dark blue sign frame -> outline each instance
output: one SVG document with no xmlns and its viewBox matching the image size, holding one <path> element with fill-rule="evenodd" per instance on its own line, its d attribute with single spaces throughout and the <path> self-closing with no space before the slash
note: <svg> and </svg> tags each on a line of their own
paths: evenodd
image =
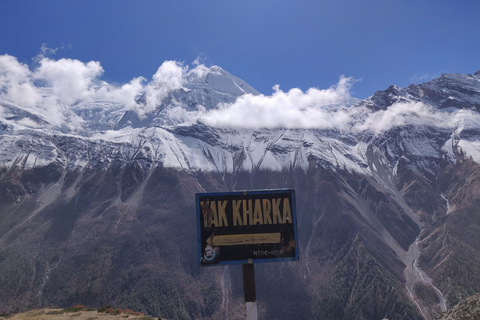
<svg viewBox="0 0 480 320">
<path fill-rule="evenodd" d="M 207 266 L 250 263 L 255 262 L 294 261 L 299 259 L 295 194 L 294 189 L 278 189 L 276 190 L 262 190 L 200 193 L 196 193 L 196 207 L 198 238 L 198 260 L 200 265 Z"/>
</svg>

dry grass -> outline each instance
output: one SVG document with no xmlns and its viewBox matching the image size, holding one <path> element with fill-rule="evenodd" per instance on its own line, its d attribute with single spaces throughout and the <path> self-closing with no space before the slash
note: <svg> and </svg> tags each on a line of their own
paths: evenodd
<svg viewBox="0 0 480 320">
<path fill-rule="evenodd" d="M 128 313 L 121 312 L 117 314 L 105 313 L 103 312 L 82 310 L 74 312 L 64 311 L 67 309 L 38 309 L 11 315 L 0 315 L 0 320 L 67 320 L 71 319 L 76 320 L 115 320 L 126 319 L 149 320 L 157 320 L 157 318 L 141 315 L 134 315 L 129 312 L 131 310 L 124 310 Z"/>
</svg>

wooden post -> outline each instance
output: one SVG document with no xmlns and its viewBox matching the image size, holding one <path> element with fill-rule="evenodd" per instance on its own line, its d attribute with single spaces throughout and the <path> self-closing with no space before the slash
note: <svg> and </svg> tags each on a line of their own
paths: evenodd
<svg viewBox="0 0 480 320">
<path fill-rule="evenodd" d="M 243 279 L 244 293 L 244 297 L 246 305 L 246 310 L 247 320 L 257 320 L 258 318 L 256 299 L 255 277 L 254 270 L 254 266 L 251 262 L 247 264 L 242 264 Z"/>
</svg>

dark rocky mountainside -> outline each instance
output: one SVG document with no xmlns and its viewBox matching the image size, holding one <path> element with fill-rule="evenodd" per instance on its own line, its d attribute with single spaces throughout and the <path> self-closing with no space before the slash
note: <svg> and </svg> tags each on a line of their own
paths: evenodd
<svg viewBox="0 0 480 320">
<path fill-rule="evenodd" d="M 464 300 L 435 319 L 436 320 L 461 320 L 466 319 L 464 320 L 475 319 L 480 319 L 480 294 L 476 294 Z"/>
</svg>

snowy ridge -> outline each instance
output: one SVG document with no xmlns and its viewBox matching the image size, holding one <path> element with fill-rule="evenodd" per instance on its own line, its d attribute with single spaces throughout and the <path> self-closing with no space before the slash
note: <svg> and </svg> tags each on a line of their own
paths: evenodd
<svg viewBox="0 0 480 320">
<path fill-rule="evenodd" d="M 51 120 L 45 109 L 34 107 L 21 107 L 4 99 L 0 100 L 0 139 L 4 147 L 0 152 L 0 162 L 3 167 L 21 166 L 25 168 L 44 166 L 53 162 L 65 164 L 72 167 L 105 166 L 116 161 L 127 162 L 137 158 L 175 168 L 224 172 L 263 170 L 279 171 L 285 168 L 308 168 L 309 162 L 314 161 L 333 170 L 345 170 L 375 177 L 377 170 L 367 150 L 369 145 L 375 145 L 394 175 L 406 166 L 426 176 L 433 174 L 439 161 L 444 158 L 454 161 L 459 151 L 480 164 L 480 118 L 476 111 L 451 108 L 439 110 L 429 105 L 436 96 L 426 96 L 423 90 L 443 93 L 447 87 L 454 87 L 445 94 L 455 94 L 460 100 L 478 104 L 476 96 L 480 90 L 479 77 L 475 75 L 445 75 L 428 83 L 403 89 L 393 86 L 354 106 L 322 105 L 319 110 L 329 110 L 326 114 L 344 118 L 336 128 L 299 129 L 267 129 L 217 128 L 206 125 L 203 120 L 210 110 L 236 103 L 236 99 L 246 94 L 254 96 L 259 94 L 242 80 L 217 67 L 209 68 L 199 67 L 188 73 L 181 88 L 171 91 L 154 110 L 144 115 L 138 114 L 128 106 L 108 99 L 78 100 L 63 108 L 60 122 Z M 54 99 L 53 88 L 41 88 L 42 95 Z M 470 96 L 460 95 L 458 86 L 465 85 L 467 92 L 474 91 Z M 381 111 L 371 111 L 372 106 L 381 107 Z M 139 96 L 136 103 L 141 104 L 145 97 Z M 387 102 L 393 105 L 383 108 Z"/>
</svg>

